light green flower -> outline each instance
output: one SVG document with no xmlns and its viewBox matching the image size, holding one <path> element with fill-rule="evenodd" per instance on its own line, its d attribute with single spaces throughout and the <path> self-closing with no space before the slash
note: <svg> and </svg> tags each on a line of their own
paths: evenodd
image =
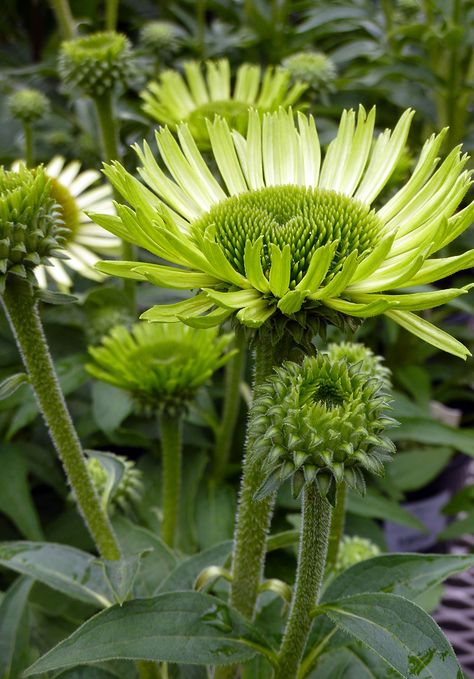
<svg viewBox="0 0 474 679">
<path fill-rule="evenodd" d="M 179 122 L 187 122 L 197 144 L 205 146 L 209 144 L 209 135 L 207 127 L 207 120 L 213 120 L 216 115 L 222 116 L 229 123 L 230 127 L 244 134 L 247 128 L 249 108 L 252 107 L 260 111 L 276 111 L 280 106 L 288 107 L 294 104 L 305 90 L 307 86 L 299 82 L 290 87 L 290 73 L 284 69 L 268 67 L 262 75 L 260 66 L 244 64 L 238 68 L 235 83 L 232 88 L 230 65 L 226 58 L 218 61 L 207 61 L 205 65 L 206 75 L 203 76 L 201 64 L 197 62 L 188 62 L 184 64 L 185 79 L 178 71 L 169 70 L 162 73 L 157 81 L 152 81 L 141 95 L 144 101 L 143 110 L 151 117 L 159 123 L 175 127 Z"/>
<path fill-rule="evenodd" d="M 360 364 L 351 365 L 345 357 L 336 359 L 327 354 L 320 353 L 317 357 L 305 357 L 302 364 L 287 362 L 256 390 L 249 423 L 250 455 L 256 460 L 261 460 L 266 479 L 257 494 L 260 499 L 276 490 L 286 479 L 291 478 L 294 496 L 299 495 L 304 484 L 316 481 L 320 492 L 333 498 L 338 484 L 344 481 L 351 487 L 363 492 L 365 488 L 364 474 L 369 473 L 384 475 L 384 463 L 395 450 L 395 446 L 384 434 L 384 429 L 395 422 L 388 414 L 390 399 L 386 384 L 373 377 L 372 373 L 362 370 Z"/>
<path fill-rule="evenodd" d="M 290 111 L 250 116 L 247 136 L 232 131 L 222 118 L 208 125 L 213 154 L 221 179 L 217 180 L 207 167 L 186 125 L 179 126 L 177 142 L 167 128 L 157 132 L 156 141 L 169 175 L 161 169 L 148 145 L 135 149 L 142 163 L 138 170 L 145 186 L 116 162 L 106 168 L 105 173 L 130 206 L 117 206 L 118 216 L 92 215 L 96 222 L 118 236 L 136 244 L 178 267 L 134 262 L 105 262 L 98 265 L 102 272 L 149 281 L 163 287 L 201 290 L 195 297 L 176 304 L 155 306 L 141 317 L 151 321 L 181 321 L 199 327 L 213 326 L 233 315 L 242 325 L 254 328 L 291 321 L 303 328 L 316 319 L 338 314 L 344 318 L 364 318 L 383 314 L 430 344 L 464 358 L 470 353 L 460 342 L 414 313 L 443 304 L 468 291 L 468 287 L 417 292 L 412 289 L 437 281 L 474 265 L 474 250 L 443 259 L 435 255 L 471 225 L 474 203 L 455 213 L 471 184 L 470 173 L 464 170 L 467 158 L 457 147 L 439 164 L 438 155 L 445 133 L 428 138 L 410 178 L 396 194 L 384 201 L 382 191 L 402 155 L 414 112 L 406 110 L 393 131 L 384 130 L 372 146 L 375 110 L 368 114 L 361 108 L 357 117 L 352 110 L 343 112 L 338 133 L 322 160 L 316 127 L 312 118 L 299 114 L 297 127 Z"/>
<path fill-rule="evenodd" d="M 198 330 L 178 324 L 161 325 L 138 323 L 130 330 L 123 326 L 114 327 L 103 339 L 101 346 L 89 347 L 89 352 L 94 362 L 85 367 L 93 377 L 129 392 L 141 407 L 147 410 L 165 410 L 169 413 L 185 408 L 195 396 L 198 388 L 210 379 L 215 371 L 227 362 L 234 352 L 225 352 L 232 339 L 231 335 L 217 336 L 217 328 Z"/>
</svg>

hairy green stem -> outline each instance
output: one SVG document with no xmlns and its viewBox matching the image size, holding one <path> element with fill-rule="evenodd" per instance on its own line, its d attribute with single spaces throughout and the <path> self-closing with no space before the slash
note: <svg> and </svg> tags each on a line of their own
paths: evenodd
<svg viewBox="0 0 474 679">
<path fill-rule="evenodd" d="M 337 486 L 335 507 L 332 516 L 329 540 L 327 562 L 327 566 L 328 570 L 333 570 L 336 564 L 341 540 L 343 536 L 345 523 L 347 484 L 343 481 Z"/>
<path fill-rule="evenodd" d="M 165 543 L 171 547 L 175 544 L 177 524 L 179 509 L 181 486 L 182 442 L 182 416 L 171 416 L 163 412 L 159 417 L 162 455 L 162 505 L 163 517 L 161 529 L 161 536 Z"/>
<path fill-rule="evenodd" d="M 33 140 L 33 132 L 32 127 L 30 123 L 23 123 L 23 127 L 25 144 L 25 159 L 27 167 L 29 168 L 33 167 L 34 163 Z"/>
<path fill-rule="evenodd" d="M 57 377 L 37 308 L 37 304 L 30 287 L 25 283 L 17 284 L 7 282 L 3 303 L 27 371 L 40 410 L 48 427 L 51 438 L 62 463 L 80 511 L 100 553 L 106 560 L 116 560 L 120 558 L 120 548 L 107 515 L 101 505 L 88 472 L 82 447 L 72 421 L 62 392 Z"/>
<path fill-rule="evenodd" d="M 214 452 L 214 463 L 213 476 L 215 480 L 220 480 L 224 477 L 230 457 L 235 428 L 240 408 L 241 401 L 240 394 L 240 385 L 245 367 L 245 360 L 246 356 L 245 343 L 236 337 L 235 342 L 239 352 L 226 364 L 225 373 L 225 384 L 224 399 L 222 417 L 216 438 Z"/>
<path fill-rule="evenodd" d="M 69 40 L 76 37 L 76 29 L 75 24 L 68 0 L 50 0 L 51 7 L 55 15 L 61 36 L 63 40 Z"/>
<path fill-rule="evenodd" d="M 112 93 L 108 92 L 100 97 L 93 98 L 98 118 L 103 149 L 103 161 L 108 162 L 120 159 L 117 124 L 114 117 Z M 135 308 L 135 282 L 130 279 L 123 279 L 123 286 L 132 307 Z M 132 245 L 126 241 L 122 239 L 122 250 L 121 255 L 123 260 L 128 261 L 134 261 L 134 249 Z M 117 201 L 121 202 L 121 196 L 114 188 L 114 196 Z"/>
<path fill-rule="evenodd" d="M 289 616 L 278 658 L 278 668 L 275 673 L 275 679 L 288 679 L 296 676 L 309 634 L 312 622 L 311 612 L 318 600 L 325 569 L 331 513 L 331 507 L 328 501 L 320 495 L 317 485 L 313 483 L 305 486 L 303 493 L 303 509 L 297 571 L 293 598 Z"/>
<path fill-rule="evenodd" d="M 105 27 L 107 31 L 115 31 L 117 26 L 118 14 L 119 0 L 106 0 L 106 8 Z"/>
</svg>

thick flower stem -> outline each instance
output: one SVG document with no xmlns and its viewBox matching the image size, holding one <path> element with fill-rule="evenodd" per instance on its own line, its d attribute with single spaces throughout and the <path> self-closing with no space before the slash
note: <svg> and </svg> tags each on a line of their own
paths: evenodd
<svg viewBox="0 0 474 679">
<path fill-rule="evenodd" d="M 118 14 L 119 0 L 106 0 L 106 11 L 105 26 L 107 31 L 115 31 L 117 26 Z"/>
<path fill-rule="evenodd" d="M 161 530 L 161 536 L 164 542 L 171 547 L 175 545 L 176 532 L 179 509 L 181 486 L 182 433 L 182 416 L 171 416 L 163 412 L 159 418 L 161 438 L 162 460 L 162 504 L 163 518 Z"/>
<path fill-rule="evenodd" d="M 213 478 L 219 481 L 224 477 L 230 456 L 236 423 L 239 413 L 241 400 L 240 395 L 240 385 L 245 367 L 246 352 L 244 343 L 236 337 L 236 345 L 238 349 L 238 353 L 226 364 L 225 373 L 225 386 L 222 418 L 219 427 L 215 442 Z"/>
<path fill-rule="evenodd" d="M 332 516 L 329 540 L 327 563 L 328 570 L 334 569 L 337 561 L 341 540 L 343 536 L 345 523 L 347 486 L 344 481 L 337 485 L 336 500 L 334 510 Z"/>
<path fill-rule="evenodd" d="M 26 284 L 7 284 L 3 299 L 4 306 L 20 351 L 40 410 L 43 416 L 57 452 L 62 462 L 71 487 L 82 515 L 100 553 L 106 560 L 115 560 L 121 558 L 120 549 L 109 520 L 101 505 L 88 472 L 82 447 L 69 414 L 57 377 L 32 291 Z"/>
<path fill-rule="evenodd" d="M 69 0 L 50 0 L 50 4 L 55 15 L 62 39 L 67 40 L 73 39 L 76 35 L 76 30 L 74 21 L 68 1 Z"/>
<path fill-rule="evenodd" d="M 108 162 L 120 159 L 117 124 L 114 117 L 113 106 L 112 93 L 108 92 L 101 96 L 94 98 L 94 102 L 99 123 L 103 150 L 103 161 Z M 131 305 L 135 308 L 135 285 L 133 280 L 128 279 L 124 279 L 123 286 Z M 126 261 L 134 261 L 134 250 L 133 245 L 122 239 L 122 249 L 121 256 Z M 121 202 L 121 196 L 114 189 L 114 199 Z"/>
<path fill-rule="evenodd" d="M 303 654 L 312 623 L 311 611 L 317 603 L 324 574 L 328 543 L 328 539 L 331 516 L 331 507 L 327 500 L 320 495 L 315 483 L 305 486 L 303 493 L 303 508 L 297 571 L 292 604 L 278 659 L 278 668 L 275 673 L 275 679 L 287 679 L 297 676 L 297 670 Z"/>
<path fill-rule="evenodd" d="M 29 168 L 33 167 L 34 163 L 33 138 L 33 132 L 32 127 L 30 123 L 24 123 L 23 126 L 25 145 L 25 158 L 26 166 Z"/>
</svg>

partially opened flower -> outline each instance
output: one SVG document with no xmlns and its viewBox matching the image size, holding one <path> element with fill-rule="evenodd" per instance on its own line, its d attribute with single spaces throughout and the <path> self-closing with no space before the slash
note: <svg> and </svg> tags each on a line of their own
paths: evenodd
<svg viewBox="0 0 474 679">
<path fill-rule="evenodd" d="M 34 271 L 41 287 L 47 287 L 49 275 L 60 289 L 69 289 L 72 285 L 72 280 L 66 269 L 67 267 L 85 277 L 94 280 L 102 280 L 103 276 L 95 268 L 98 258 L 97 253 L 106 254 L 113 254 L 118 251 L 120 241 L 105 230 L 93 223 L 84 210 L 98 210 L 107 214 L 114 214 L 111 187 L 107 184 L 97 184 L 101 174 L 95 170 L 80 171 L 81 167 L 79 160 L 67 163 L 63 157 L 57 155 L 44 168 L 45 175 L 50 179 L 51 195 L 58 205 L 60 215 L 67 230 L 63 250 L 68 259 L 49 258 L 49 267 L 39 266 Z M 14 168 L 18 169 L 21 163 L 15 163 Z"/>
<path fill-rule="evenodd" d="M 123 326 L 117 326 L 103 339 L 102 346 L 90 347 L 89 352 L 93 360 L 87 367 L 88 372 L 96 378 L 129 392 L 141 407 L 155 411 L 178 412 L 189 404 L 199 388 L 212 377 L 213 373 L 235 353 L 226 351 L 233 336 L 229 335 L 218 336 L 216 328 L 198 330 L 179 324 L 166 324 L 162 325 L 138 323 L 130 330 Z"/>
<path fill-rule="evenodd" d="M 361 108 L 357 117 L 352 110 L 343 113 L 337 136 L 331 143 L 322 162 L 315 121 L 299 113 L 297 127 L 291 112 L 282 111 L 262 116 L 252 112 L 246 137 L 232 130 L 222 118 L 209 125 L 212 152 L 222 180 L 217 180 L 207 167 L 186 125 L 179 126 L 177 142 L 167 128 L 156 133 L 158 147 L 171 178 L 159 167 L 148 144 L 136 149 L 142 164 L 139 170 L 146 187 L 115 162 L 106 169 L 106 175 L 131 206 L 118 206 L 118 217 L 94 215 L 96 223 L 179 267 L 133 262 L 101 263 L 100 271 L 150 281 L 163 287 L 201 290 L 197 296 L 176 304 L 155 306 L 141 316 L 150 321 L 178 321 L 204 327 L 219 323 L 233 315 L 240 324 L 254 328 L 293 321 L 305 329 L 313 319 L 364 318 L 382 314 L 437 347 L 464 358 L 470 353 L 461 343 L 412 312 L 436 307 L 466 292 L 468 287 L 417 292 L 412 289 L 429 284 L 474 265 L 474 249 L 445 259 L 434 256 L 471 225 L 474 203 L 455 213 L 471 183 L 469 172 L 463 170 L 468 158 L 456 147 L 437 168 L 444 132 L 426 141 L 409 181 L 386 202 L 381 195 L 403 152 L 413 113 L 406 110 L 393 131 L 385 130 L 372 145 L 375 111 L 368 114 Z"/>
<path fill-rule="evenodd" d="M 350 486 L 361 491 L 365 490 L 364 476 L 368 473 L 380 475 L 384 474 L 384 462 L 395 451 L 395 446 L 384 434 L 384 429 L 395 421 L 388 417 L 390 398 L 385 384 L 374 378 L 372 372 L 362 370 L 360 364 L 351 364 L 345 357 L 336 359 L 327 354 L 320 353 L 317 357 L 306 357 L 301 365 L 285 362 L 256 392 L 249 424 L 249 439 L 253 442 L 249 455 L 261 460 L 266 479 L 257 495 L 261 498 L 274 491 L 286 480 L 291 478 L 294 495 L 298 496 L 304 485 L 316 481 L 321 494 L 334 497 L 336 485 L 344 481 Z"/>
<path fill-rule="evenodd" d="M 253 107 L 259 111 L 276 111 L 280 106 L 288 107 L 294 104 L 305 90 L 307 86 L 298 81 L 291 85 L 289 72 L 281 68 L 267 68 L 262 75 L 261 69 L 258 65 L 244 64 L 239 66 L 233 86 L 229 62 L 225 59 L 217 61 L 208 61 L 205 65 L 206 76 L 204 78 L 200 62 L 188 62 L 184 64 L 185 79 L 178 71 L 170 70 L 163 72 L 157 81 L 152 81 L 141 95 L 144 101 L 143 110 L 151 117 L 159 123 L 175 127 L 179 122 L 187 122 L 195 141 L 200 145 L 206 146 L 210 143 L 206 121 L 214 119 L 215 115 L 221 116 L 229 123 L 230 127 L 244 134 L 247 128 L 249 108 Z"/>
</svg>

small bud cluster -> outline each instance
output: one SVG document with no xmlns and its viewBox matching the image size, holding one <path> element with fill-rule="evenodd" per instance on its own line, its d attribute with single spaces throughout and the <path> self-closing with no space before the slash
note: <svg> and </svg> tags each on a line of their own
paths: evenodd
<svg viewBox="0 0 474 679">
<path fill-rule="evenodd" d="M 367 472 L 382 475 L 384 471 L 384 463 L 395 450 L 394 444 L 382 432 L 396 421 L 386 415 L 389 405 L 387 382 L 378 376 L 377 359 L 368 357 L 352 365 L 345 357 L 334 358 L 321 352 L 317 357 L 306 357 L 301 365 L 287 361 L 258 391 L 252 409 L 249 432 L 251 454 L 262 461 L 266 479 L 256 497 L 264 497 L 277 489 L 286 480 L 291 478 L 293 494 L 297 497 L 305 484 L 315 482 L 321 494 L 333 500 L 337 484 L 343 481 L 361 493 L 366 489 L 364 476 Z M 354 352 L 346 348 L 349 355 Z"/>
<path fill-rule="evenodd" d="M 117 508 L 126 513 L 130 510 L 130 505 L 141 500 L 143 491 L 142 472 L 135 468 L 135 463 L 128 458 L 110 453 L 101 453 L 99 457 L 88 457 L 87 466 L 97 493 L 111 516 Z"/>
<path fill-rule="evenodd" d="M 126 86 L 135 73 L 130 42 L 124 35 L 112 32 L 102 32 L 74 40 L 62 43 L 59 59 L 59 71 L 63 82 L 71 88 L 79 90 L 92 97 L 100 97 L 113 90 L 119 85 Z"/>
<path fill-rule="evenodd" d="M 344 536 L 340 544 L 335 568 L 336 572 L 341 572 L 360 562 L 380 555 L 380 548 L 369 540 L 358 536 Z"/>
<path fill-rule="evenodd" d="M 41 92 L 35 89 L 23 89 L 15 92 L 8 97 L 8 107 L 11 115 L 23 123 L 30 124 L 36 122 L 46 115 L 50 109 L 50 103 L 47 97 Z"/>
<path fill-rule="evenodd" d="M 29 170 L 21 164 L 17 172 L 0 169 L 0 293 L 4 288 L 8 276 L 13 275 L 28 280 L 31 284 L 36 285 L 36 280 L 33 271 L 36 266 L 49 264 L 49 257 L 63 257 L 62 253 L 58 251 L 65 243 L 68 232 L 61 219 L 58 206 L 51 196 L 51 185 L 42 168 Z"/>
<path fill-rule="evenodd" d="M 159 57 L 163 52 L 168 53 L 175 51 L 178 45 L 178 41 L 179 33 L 177 28 L 174 24 L 164 21 L 153 21 L 144 25 L 140 32 L 139 40 L 144 49 Z"/>
</svg>

